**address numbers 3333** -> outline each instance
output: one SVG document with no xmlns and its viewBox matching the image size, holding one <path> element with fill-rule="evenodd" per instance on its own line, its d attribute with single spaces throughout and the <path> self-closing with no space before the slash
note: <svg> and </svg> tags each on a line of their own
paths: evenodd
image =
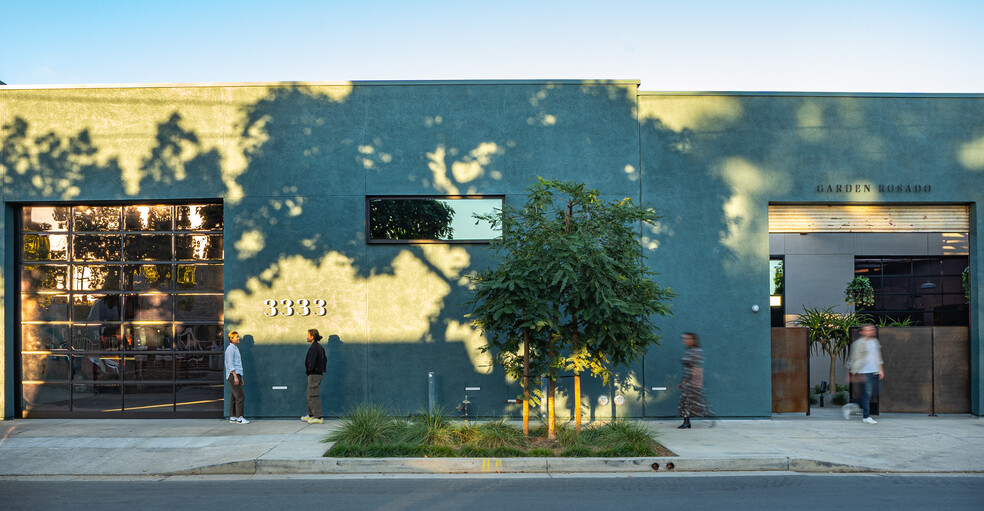
<svg viewBox="0 0 984 511">
<path fill-rule="evenodd" d="M 288 299 L 274 300 L 276 299 L 268 299 L 263 302 L 266 308 L 265 315 L 269 317 L 281 315 L 284 316 L 294 316 L 292 315 L 307 316 L 313 314 L 320 316 L 325 316 L 327 312 L 325 299 L 316 299 L 312 302 L 306 299 L 300 299 L 296 301 Z"/>
</svg>

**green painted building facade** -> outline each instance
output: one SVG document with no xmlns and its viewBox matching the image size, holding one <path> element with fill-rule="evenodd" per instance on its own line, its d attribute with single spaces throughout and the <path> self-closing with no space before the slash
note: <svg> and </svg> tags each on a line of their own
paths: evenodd
<svg viewBox="0 0 984 511">
<path fill-rule="evenodd" d="M 966 315 L 969 326 L 970 412 L 980 414 L 982 406 L 981 236 L 984 189 L 984 95 L 716 93 L 648 93 L 630 81 L 472 81 L 57 87 L 0 87 L 0 161 L 4 198 L 0 399 L 4 418 L 31 416 L 29 403 L 38 398 L 38 416 L 223 416 L 220 329 L 242 334 L 248 417 L 282 417 L 303 415 L 305 332 L 315 327 L 325 336 L 329 362 L 322 393 L 326 415 L 336 415 L 361 402 L 383 403 L 405 412 L 427 407 L 431 383 L 436 401 L 451 410 L 467 396 L 471 416 L 518 416 L 519 405 L 505 403 L 521 392 L 478 348 L 485 342 L 464 317 L 470 292 L 467 275 L 490 264 L 492 255 L 487 243 L 370 243 L 367 239 L 367 197 L 496 197 L 518 205 L 536 176 L 583 181 L 612 200 L 629 196 L 655 208 L 663 216 L 657 229 L 644 229 L 642 243 L 650 265 L 677 294 L 672 315 L 659 321 L 665 341 L 608 387 L 585 378 L 583 407 L 589 417 L 662 417 L 676 415 L 681 331 L 697 331 L 704 342 L 710 400 L 720 416 L 761 417 L 772 414 L 770 331 L 770 205 L 961 205 L 967 210 L 966 253 L 972 298 Z M 60 211 L 79 219 L 93 208 L 120 212 L 121 255 L 111 256 L 124 275 L 114 290 L 84 288 L 77 276 L 91 265 L 74 241 L 103 235 L 68 222 L 69 261 L 36 261 L 24 245 L 50 235 L 33 232 L 25 212 Z M 143 304 L 113 316 L 120 329 L 168 331 L 141 352 L 123 346 L 122 332 L 100 349 L 75 343 L 91 320 L 97 296 L 114 295 Z M 171 271 L 165 291 L 148 284 L 147 257 L 126 248 L 137 239 L 173 244 L 152 273 Z M 170 220 L 152 236 L 128 223 L 128 214 L 151 206 L 163 206 Z M 34 316 L 34 300 L 65 295 L 72 305 Z M 32 279 L 39 266 L 49 276 L 65 270 L 68 290 Z M 181 223 L 189 211 L 214 213 L 210 223 Z M 569 381 L 561 380 L 560 414 L 570 414 Z M 174 378 L 143 372 L 151 362 L 173 368 Z M 70 339 L 31 342 L 40 330 Z M 222 305 L 196 309 L 218 294 Z M 172 397 L 135 403 L 154 392 Z M 167 306 L 145 305 L 144 294 Z M 83 395 L 98 404 L 81 408 Z"/>
</svg>

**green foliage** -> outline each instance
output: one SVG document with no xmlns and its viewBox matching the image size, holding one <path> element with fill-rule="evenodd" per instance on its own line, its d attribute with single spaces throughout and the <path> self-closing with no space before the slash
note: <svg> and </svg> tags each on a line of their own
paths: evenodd
<svg viewBox="0 0 984 511">
<path fill-rule="evenodd" d="M 502 421 L 482 423 L 475 428 L 475 435 L 470 442 L 477 446 L 489 449 L 494 449 L 502 447 L 516 447 L 524 445 L 526 440 L 521 430 L 515 427 L 507 425 Z"/>
<path fill-rule="evenodd" d="M 500 446 L 492 449 L 492 456 L 497 458 L 510 457 L 525 457 L 526 453 L 520 449 L 515 447 L 505 446 Z"/>
<path fill-rule="evenodd" d="M 850 343 L 850 329 L 864 324 L 870 321 L 869 317 L 863 314 L 851 313 L 842 315 L 833 312 L 831 307 L 822 308 L 804 306 L 803 311 L 795 321 L 796 325 L 808 328 L 808 339 L 811 349 L 816 353 L 825 353 L 830 357 L 829 384 L 828 391 L 832 392 L 835 381 L 835 363 L 837 358 L 845 359 Z"/>
<path fill-rule="evenodd" d="M 492 451 L 491 449 L 470 444 L 466 444 L 460 447 L 459 452 L 460 456 L 465 457 L 492 457 Z"/>
<path fill-rule="evenodd" d="M 963 288 L 965 292 L 965 297 L 968 303 L 970 302 L 971 298 L 970 273 L 970 267 L 968 266 L 963 270 L 961 275 Z"/>
<path fill-rule="evenodd" d="M 778 261 L 775 267 L 773 278 L 774 295 L 779 295 L 783 294 L 784 290 L 784 261 Z"/>
<path fill-rule="evenodd" d="M 586 447 L 582 446 L 574 446 L 565 449 L 561 451 L 560 456 L 563 457 L 591 457 L 594 455 L 594 451 Z"/>
<path fill-rule="evenodd" d="M 614 368 L 640 359 L 650 346 L 660 344 L 655 318 L 670 314 L 669 303 L 674 293 L 658 285 L 645 262 L 640 240 L 640 224 L 653 225 L 658 218 L 653 210 L 635 204 L 631 199 L 609 202 L 601 200 L 598 190 L 589 190 L 581 183 L 540 179 L 528 191 L 526 203 L 518 207 L 506 205 L 501 212 L 480 218 L 502 229 L 502 238 L 492 243 L 498 259 L 495 266 L 472 277 L 476 292 L 469 304 L 472 323 L 486 335 L 489 344 L 483 348 L 512 378 L 523 379 L 523 335 L 529 335 L 532 387 L 542 374 L 554 379 L 557 371 L 589 372 L 607 382 Z"/>
<path fill-rule="evenodd" d="M 911 316 L 906 316 L 905 318 L 901 319 L 889 316 L 879 316 L 877 320 L 877 326 L 882 327 L 905 327 L 916 326 L 919 322 L 912 320 Z"/>
<path fill-rule="evenodd" d="M 848 305 L 852 305 L 856 308 L 861 307 L 868 307 L 874 305 L 874 291 L 867 276 L 856 276 L 848 283 L 845 292 L 845 301 Z"/>
<path fill-rule="evenodd" d="M 451 224 L 455 212 L 446 202 L 433 199 L 374 199 L 369 201 L 370 217 L 370 236 L 374 239 L 406 240 L 413 239 L 453 239 L 453 228 Z"/>
<path fill-rule="evenodd" d="M 536 436 L 545 437 L 547 429 L 544 424 L 535 429 L 531 438 L 525 437 L 519 427 L 507 423 L 503 420 L 477 423 L 451 420 L 442 409 L 432 413 L 420 413 L 404 418 L 393 418 L 387 415 L 385 407 L 362 405 L 355 408 L 342 418 L 339 428 L 327 436 L 326 441 L 335 442 L 324 455 L 331 457 L 518 457 L 526 456 L 549 457 L 557 455 L 570 456 L 652 456 L 660 447 L 653 434 L 643 423 L 619 420 L 587 427 L 580 432 L 568 421 L 558 427 L 558 439 L 545 445 Z"/>
<path fill-rule="evenodd" d="M 388 409 L 377 405 L 361 404 L 347 414 L 343 416 L 337 429 L 333 431 L 326 437 L 325 441 L 353 447 L 363 447 L 388 442 L 397 431 L 397 426 Z"/>
<path fill-rule="evenodd" d="M 450 415 L 444 407 L 437 407 L 432 412 L 424 411 L 410 416 L 406 424 L 399 428 L 398 441 L 412 443 L 422 443 L 428 445 L 453 445 L 456 440 L 456 432 L 451 422 Z"/>
<path fill-rule="evenodd" d="M 837 392 L 832 396 L 831 403 L 836 406 L 842 406 L 848 403 L 849 399 L 848 398 L 847 392 Z"/>
</svg>

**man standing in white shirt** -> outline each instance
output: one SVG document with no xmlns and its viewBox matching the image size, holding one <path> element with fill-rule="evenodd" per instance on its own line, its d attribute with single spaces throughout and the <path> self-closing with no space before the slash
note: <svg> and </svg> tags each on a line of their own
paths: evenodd
<svg viewBox="0 0 984 511">
<path fill-rule="evenodd" d="M 225 366 L 226 380 L 231 384 L 231 391 L 230 414 L 229 419 L 230 423 L 247 424 L 251 422 L 244 418 L 244 402 L 245 398 L 243 388 L 244 384 L 242 360 L 238 345 L 240 341 L 238 332 L 232 331 L 228 335 L 230 343 L 225 350 Z"/>
<path fill-rule="evenodd" d="M 876 337 L 876 328 L 871 324 L 861 327 L 861 336 L 851 345 L 848 366 L 853 381 L 858 382 L 862 385 L 860 404 L 852 402 L 842 408 L 844 418 L 848 420 L 852 409 L 861 409 L 864 424 L 877 424 L 876 420 L 870 417 L 870 401 L 876 380 L 884 378 L 883 360 L 881 354 L 880 345 Z"/>
</svg>

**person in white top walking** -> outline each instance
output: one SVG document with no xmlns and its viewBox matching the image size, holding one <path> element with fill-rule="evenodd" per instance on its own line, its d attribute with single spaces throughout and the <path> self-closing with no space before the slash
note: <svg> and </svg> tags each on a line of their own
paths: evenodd
<svg viewBox="0 0 984 511">
<path fill-rule="evenodd" d="M 880 345 L 876 337 L 876 328 L 871 324 L 861 327 L 861 336 L 851 344 L 848 363 L 848 367 L 852 381 L 860 383 L 862 387 L 860 403 L 853 402 L 842 407 L 844 418 L 849 419 L 851 411 L 858 409 L 862 412 L 863 422 L 869 424 L 877 424 L 876 420 L 870 417 L 870 401 L 877 376 L 879 380 L 884 378 L 883 360 L 881 354 Z"/>
<path fill-rule="evenodd" d="M 231 384 L 231 391 L 230 414 L 229 419 L 230 423 L 247 424 L 251 422 L 244 418 L 244 402 L 245 398 L 243 388 L 244 384 L 242 360 L 238 345 L 240 341 L 238 332 L 233 331 L 228 334 L 230 343 L 225 350 L 225 366 L 226 380 Z"/>
</svg>

